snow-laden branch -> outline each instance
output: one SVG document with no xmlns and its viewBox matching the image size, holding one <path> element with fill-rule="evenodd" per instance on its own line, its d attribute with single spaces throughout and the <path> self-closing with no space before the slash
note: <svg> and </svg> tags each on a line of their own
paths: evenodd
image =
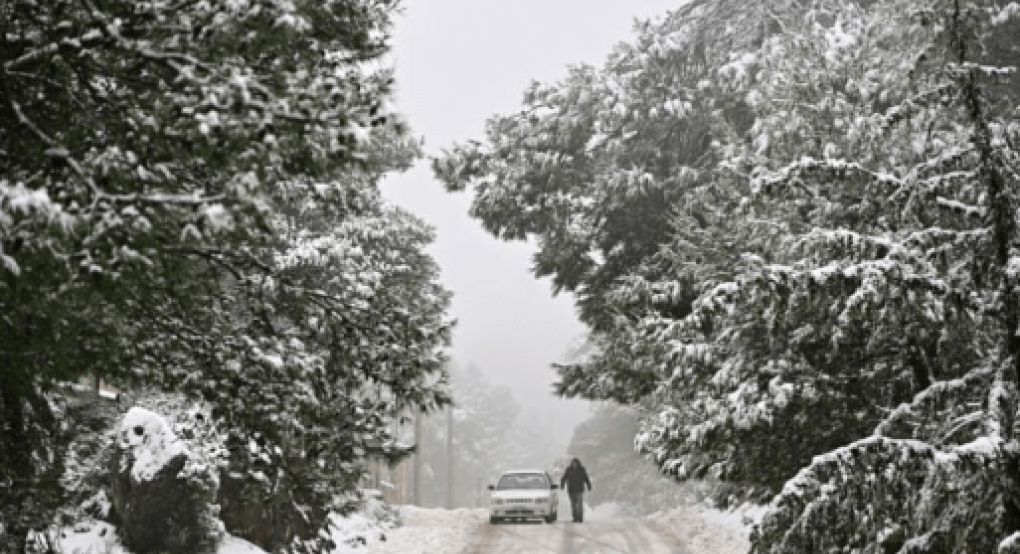
<svg viewBox="0 0 1020 554">
<path fill-rule="evenodd" d="M 962 377 L 950 380 L 937 381 L 916 395 L 910 402 L 902 403 L 890 412 L 875 430 L 874 436 L 889 436 L 894 426 L 911 417 L 924 405 L 939 402 L 942 398 L 971 390 L 976 386 L 982 386 L 987 384 L 996 372 L 995 368 L 988 366 L 984 366 L 969 372 Z"/>
<path fill-rule="evenodd" d="M 951 536 L 957 545 L 966 544 L 988 553 L 1001 542 L 1002 515 L 989 517 L 977 528 L 969 528 L 967 512 L 944 510 L 945 502 L 968 504 L 970 510 L 992 510 L 1004 500 L 991 468 L 1005 468 L 1004 454 L 1010 447 L 999 438 L 982 436 L 968 443 L 941 449 L 920 440 L 871 436 L 814 458 L 810 464 L 789 481 L 771 503 L 768 512 L 754 532 L 755 553 L 838 551 L 848 544 L 861 544 L 863 552 L 915 552 L 939 550 Z M 825 533 L 816 533 L 819 528 L 827 529 Z"/>
<path fill-rule="evenodd" d="M 865 167 L 860 163 L 837 159 L 819 159 L 808 157 L 804 157 L 774 172 L 763 173 L 752 178 L 751 183 L 751 190 L 757 194 L 771 193 L 783 188 L 805 188 L 804 179 L 824 176 L 832 178 L 862 177 L 893 190 L 903 185 L 903 180 L 899 177 L 888 173 L 874 171 Z"/>
</svg>

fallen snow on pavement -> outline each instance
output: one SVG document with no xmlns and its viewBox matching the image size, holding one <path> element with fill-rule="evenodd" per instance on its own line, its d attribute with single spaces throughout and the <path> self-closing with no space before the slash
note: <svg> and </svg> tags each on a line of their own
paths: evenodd
<svg viewBox="0 0 1020 554">
<path fill-rule="evenodd" d="M 696 505 L 680 507 L 663 511 L 647 516 L 648 520 L 661 529 L 675 536 L 689 551 L 706 554 L 744 554 L 750 550 L 749 534 L 752 526 L 759 520 L 765 508 L 749 505 L 728 511 L 721 511 L 704 506 Z"/>
<path fill-rule="evenodd" d="M 472 544 L 488 527 L 488 513 L 485 509 L 459 510 L 425 509 L 402 505 L 399 509 L 403 525 L 385 533 L 385 540 L 370 540 L 366 554 L 464 554 L 470 551 Z M 690 552 L 701 554 L 745 554 L 750 548 L 748 538 L 751 525 L 759 518 L 762 509 L 757 507 L 744 507 L 725 512 L 702 506 L 685 506 L 652 514 L 643 519 L 660 532 L 672 536 Z M 621 506 L 605 504 L 586 510 L 586 521 L 624 519 L 625 510 Z M 560 513 L 561 522 L 570 514 Z"/>
<path fill-rule="evenodd" d="M 368 554 L 453 554 L 466 552 L 477 535 L 483 532 L 488 523 L 488 511 L 484 509 L 463 509 L 455 510 L 425 509 L 402 505 L 399 509 L 403 525 L 388 532 L 384 541 L 374 541 L 369 544 Z"/>
<path fill-rule="evenodd" d="M 607 502 L 592 507 L 585 503 L 584 514 L 586 521 L 596 521 L 610 519 L 618 519 L 630 516 L 625 508 L 617 503 Z M 570 518 L 570 509 L 569 500 L 567 500 L 565 509 L 563 503 L 561 503 L 561 512 L 560 519 Z"/>
</svg>

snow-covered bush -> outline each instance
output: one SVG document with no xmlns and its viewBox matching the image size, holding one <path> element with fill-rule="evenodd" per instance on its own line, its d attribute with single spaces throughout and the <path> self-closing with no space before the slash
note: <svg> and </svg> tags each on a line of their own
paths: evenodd
<svg viewBox="0 0 1020 554">
<path fill-rule="evenodd" d="M 101 463 L 93 454 L 105 447 L 103 433 L 117 418 L 116 404 L 96 398 L 92 391 L 79 386 L 57 386 L 27 403 L 21 416 L 28 418 L 29 439 L 37 442 L 37 449 L 31 459 L 32 502 L 31 509 L 19 509 L 22 491 L 11 482 L 12 475 L 0 464 L 0 487 L 5 498 L 0 503 L 0 551 L 15 550 L 19 537 L 10 532 L 20 524 L 41 533 L 52 524 L 56 515 L 60 522 L 80 521 L 103 512 L 108 505 L 105 495 L 98 494 L 104 487 L 102 471 L 90 472 L 91 465 Z M 14 443 L 0 442 L 0 460 L 9 461 L 21 455 L 12 451 Z"/>
<path fill-rule="evenodd" d="M 105 520 L 109 517 L 111 506 L 108 491 L 113 479 L 109 464 L 115 444 L 114 433 L 123 408 L 117 401 L 97 396 L 93 390 L 77 386 L 67 386 L 61 391 L 69 434 L 64 470 L 60 482 L 66 495 L 55 522 L 58 527 L 87 527 L 92 521 Z"/>
</svg>

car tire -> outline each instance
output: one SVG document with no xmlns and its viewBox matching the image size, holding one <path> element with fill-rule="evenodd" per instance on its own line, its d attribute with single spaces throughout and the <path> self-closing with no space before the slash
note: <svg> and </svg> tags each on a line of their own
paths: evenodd
<svg viewBox="0 0 1020 554">
<path fill-rule="evenodd" d="M 495 516 L 490 516 L 490 517 L 489 521 L 491 525 L 495 525 L 501 523 L 502 519 Z"/>
<path fill-rule="evenodd" d="M 558 516 L 556 512 L 554 512 L 549 515 L 544 518 L 544 519 L 547 524 L 551 524 L 557 521 Z"/>
</svg>

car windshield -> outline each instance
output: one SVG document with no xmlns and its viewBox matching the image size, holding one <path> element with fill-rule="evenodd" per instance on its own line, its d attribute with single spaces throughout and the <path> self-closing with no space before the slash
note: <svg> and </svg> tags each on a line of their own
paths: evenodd
<svg viewBox="0 0 1020 554">
<path fill-rule="evenodd" d="M 500 478 L 496 488 L 498 490 L 533 490 L 550 489 L 550 484 L 546 476 L 540 473 L 518 473 L 514 474 L 505 474 Z"/>
</svg>

